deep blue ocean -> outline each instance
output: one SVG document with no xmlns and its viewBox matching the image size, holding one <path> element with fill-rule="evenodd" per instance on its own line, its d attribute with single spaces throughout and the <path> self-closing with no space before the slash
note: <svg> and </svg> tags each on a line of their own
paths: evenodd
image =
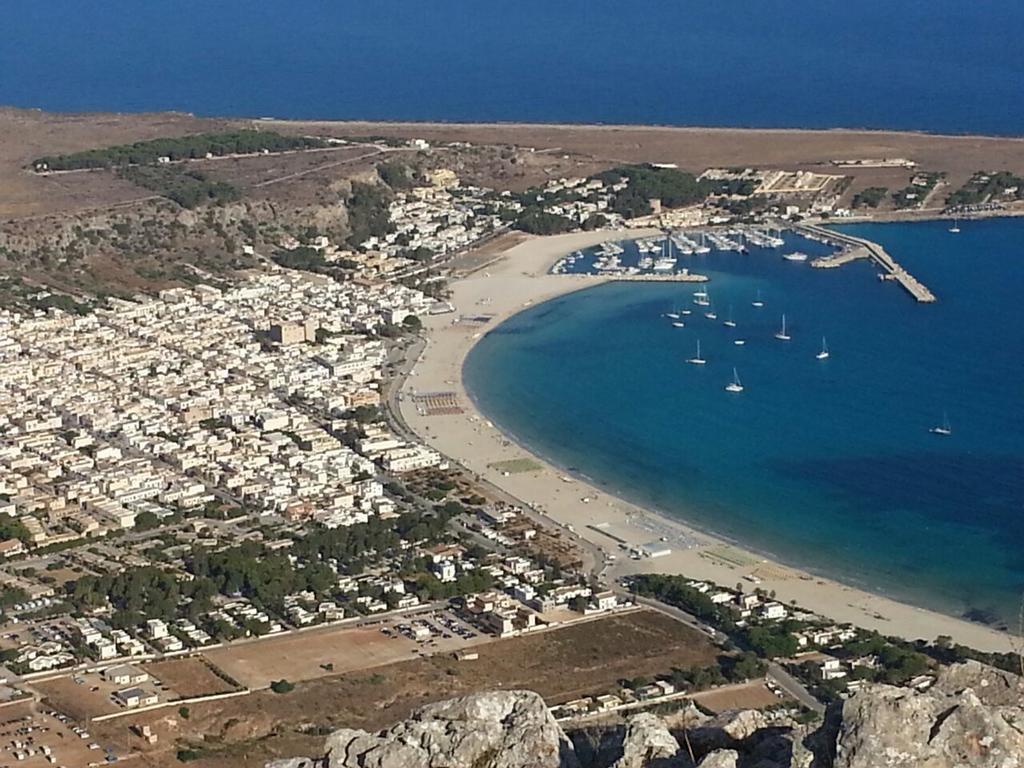
<svg viewBox="0 0 1024 768">
<path fill-rule="evenodd" d="M 1019 53 L 1024 24 L 1024 3 L 1014 0 L 776 0 L 713 2 L 693 0 L 459 0 L 346 2 L 338 0 L 5 0 L 0 28 L 0 104 L 64 111 L 105 110 L 130 111 L 174 109 L 212 115 L 429 120 L 649 123 L 719 126 L 900 128 L 939 132 L 1024 133 L 1024 58 Z"/>
<path fill-rule="evenodd" d="M 894 283 L 881 283 L 867 261 L 828 271 L 784 261 L 777 250 L 684 257 L 683 263 L 713 278 L 708 288 L 720 319 L 709 321 L 692 302 L 693 285 L 611 283 L 532 307 L 488 333 L 469 354 L 464 371 L 467 386 L 488 418 L 563 467 L 575 469 L 624 497 L 668 512 L 790 562 L 894 596 L 959 615 L 972 610 L 1014 622 L 1024 574 L 1024 220 L 961 221 L 961 234 L 950 234 L 948 222 L 855 225 L 843 230 L 878 241 L 939 296 L 937 305 L 918 305 Z M 683 306 L 694 310 L 680 330 L 662 315 Z M 735 366 L 746 389 L 741 395 L 724 392 Z M 945 411 L 954 432 L 949 438 L 928 433 L 942 422 Z M 707 366 L 687 366 L 699 337 Z M 774 339 L 784 311 L 792 341 Z M 827 337 L 831 358 L 819 362 L 822 335 Z M 737 329 L 722 326 L 731 305 Z M 760 289 L 765 307 L 750 305 Z"/>
</svg>

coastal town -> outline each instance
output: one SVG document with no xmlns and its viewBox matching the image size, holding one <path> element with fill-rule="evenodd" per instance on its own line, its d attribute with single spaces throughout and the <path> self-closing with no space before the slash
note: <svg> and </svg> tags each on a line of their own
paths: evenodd
<svg viewBox="0 0 1024 768">
<path fill-rule="evenodd" d="M 140 757 L 149 766 L 227 755 L 214 724 L 300 701 L 311 709 L 334 680 L 363 685 L 366 702 L 379 702 L 411 665 L 500 687 L 534 673 L 538 682 L 577 677 L 545 697 L 558 721 L 578 724 L 651 707 L 699 706 L 713 712 L 749 705 L 773 717 L 811 720 L 872 681 L 929 688 L 943 664 L 970 658 L 1012 668 L 1006 634 L 819 580 L 632 507 L 525 452 L 479 413 L 458 379 L 465 356 L 476 340 L 522 308 L 600 279 L 708 280 L 684 265 L 686 256 L 782 249 L 790 233 L 823 246 L 807 266 L 826 267 L 866 258 L 923 304 L 937 298 L 878 246 L 822 227 L 859 216 L 846 168 L 882 165 L 914 174 L 893 205 L 911 207 L 933 199 L 944 177 L 916 170 L 914 160 L 848 160 L 818 171 L 713 167 L 692 175 L 669 163 L 638 164 L 555 178 L 516 192 L 464 180 L 448 162 L 453 148 L 415 139 L 372 144 L 418 164 L 390 160 L 373 167 L 375 186 L 388 187 L 357 237 L 342 238 L 313 226 L 264 231 L 235 247 L 247 266 L 230 274 L 195 268 L 183 284 L 131 295 L 85 296 L 35 283 L 6 284 L 11 299 L 0 313 L 0 576 L 0 707 L 12 707 L 3 755 L 22 764 L 92 765 Z M 940 216 L 1013 208 L 1021 194 L 1007 178 L 975 174 Z M 585 637 L 617 635 L 640 644 L 615 665 L 610 645 L 584 660 Z M 304 137 L 312 151 L 363 149 L 365 141 Z M 47 178 L 70 160 L 37 161 L 26 172 Z M 213 155 L 185 160 L 157 155 L 157 168 L 213 160 Z M 634 242 L 636 263 L 622 261 L 622 241 Z M 395 688 L 397 698 L 434 697 L 430 694 Z"/>
</svg>

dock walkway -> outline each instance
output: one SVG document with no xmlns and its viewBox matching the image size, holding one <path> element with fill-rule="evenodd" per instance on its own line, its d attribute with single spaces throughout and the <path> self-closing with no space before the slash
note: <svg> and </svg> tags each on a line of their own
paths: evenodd
<svg viewBox="0 0 1024 768">
<path fill-rule="evenodd" d="M 884 279 L 897 281 L 919 303 L 932 303 L 937 301 L 936 297 L 928 288 L 905 269 L 880 245 L 871 241 L 814 225 L 802 223 L 795 227 L 798 231 L 845 246 L 847 254 L 844 258 L 842 254 L 816 261 L 815 266 L 827 268 L 839 266 L 843 263 L 865 255 L 882 268 Z"/>
</svg>

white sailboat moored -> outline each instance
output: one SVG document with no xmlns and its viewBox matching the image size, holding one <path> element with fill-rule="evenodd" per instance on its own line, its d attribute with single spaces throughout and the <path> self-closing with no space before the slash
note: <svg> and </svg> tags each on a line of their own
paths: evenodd
<svg viewBox="0 0 1024 768">
<path fill-rule="evenodd" d="M 932 434 L 940 436 L 952 436 L 952 431 L 950 423 L 948 419 L 948 415 L 944 412 L 943 417 L 943 421 L 941 426 L 932 427 L 929 431 Z"/>
<path fill-rule="evenodd" d="M 823 335 L 822 340 L 822 349 L 816 355 L 816 359 L 821 360 L 829 359 L 830 355 L 825 337 Z"/>
<path fill-rule="evenodd" d="M 786 317 L 784 313 L 782 316 L 781 329 L 775 334 L 775 338 L 783 341 L 787 341 L 791 340 L 791 336 L 788 334 L 786 324 Z"/>
<path fill-rule="evenodd" d="M 740 381 L 736 368 L 733 368 L 733 380 L 725 386 L 725 390 L 732 393 L 737 393 L 742 392 L 744 388 Z"/>
<path fill-rule="evenodd" d="M 703 358 L 701 352 L 700 340 L 698 338 L 697 343 L 696 355 L 693 357 L 686 360 L 687 363 L 694 365 L 705 365 L 707 360 Z"/>
</svg>

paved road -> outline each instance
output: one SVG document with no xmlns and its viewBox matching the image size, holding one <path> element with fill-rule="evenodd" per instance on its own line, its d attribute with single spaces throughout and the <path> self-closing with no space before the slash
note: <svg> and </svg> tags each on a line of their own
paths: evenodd
<svg viewBox="0 0 1024 768">
<path fill-rule="evenodd" d="M 825 711 L 825 706 L 812 696 L 803 685 L 778 664 L 773 661 L 768 664 L 767 677 L 778 685 L 784 692 L 807 708 L 820 714 Z"/>
</svg>

